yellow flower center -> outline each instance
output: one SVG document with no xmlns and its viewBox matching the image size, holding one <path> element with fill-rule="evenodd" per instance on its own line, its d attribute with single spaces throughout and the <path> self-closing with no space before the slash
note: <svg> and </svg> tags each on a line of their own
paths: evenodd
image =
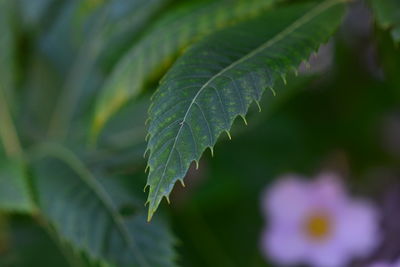
<svg viewBox="0 0 400 267">
<path fill-rule="evenodd" d="M 305 229 L 308 237 L 315 240 L 322 240 L 328 237 L 332 229 L 330 218 L 324 214 L 323 214 L 318 213 L 311 216 L 306 220 Z"/>
</svg>

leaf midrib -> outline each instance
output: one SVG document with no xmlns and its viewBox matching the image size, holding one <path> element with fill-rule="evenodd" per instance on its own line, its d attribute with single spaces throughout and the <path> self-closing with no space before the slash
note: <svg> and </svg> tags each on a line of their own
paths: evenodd
<svg viewBox="0 0 400 267">
<path fill-rule="evenodd" d="M 208 87 L 214 80 L 239 64 L 254 56 L 265 49 L 273 45 L 294 31 L 299 27 L 303 25 L 324 11 L 332 6 L 341 2 L 345 2 L 347 0 L 329 0 L 322 3 L 315 7 L 282 31 L 280 32 L 274 37 L 254 50 L 238 60 L 223 69 L 208 80 L 199 90 L 194 97 L 185 114 L 178 131 L 164 167 L 162 175 L 157 185 L 155 192 L 155 196 L 157 196 L 159 192 L 161 184 L 165 178 L 166 169 L 171 159 L 172 154 L 174 150 L 182 129 L 186 121 L 188 115 L 193 105 L 197 99 L 204 89 Z"/>
</svg>

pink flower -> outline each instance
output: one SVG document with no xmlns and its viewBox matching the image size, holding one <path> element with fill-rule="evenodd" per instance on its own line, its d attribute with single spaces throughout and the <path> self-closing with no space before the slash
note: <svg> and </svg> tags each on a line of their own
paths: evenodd
<svg viewBox="0 0 400 267">
<path fill-rule="evenodd" d="M 379 242 L 378 221 L 378 215 L 373 205 L 364 200 L 349 198 L 343 186 L 336 175 L 329 173 L 323 173 L 314 181 L 306 181 L 297 175 L 290 175 L 279 178 L 276 184 L 272 186 L 263 199 L 263 210 L 266 214 L 269 222 L 268 227 L 263 235 L 262 248 L 268 258 L 282 265 L 289 265 L 302 263 L 318 267 L 343 267 L 354 257 L 360 257 L 367 256 Z"/>
</svg>

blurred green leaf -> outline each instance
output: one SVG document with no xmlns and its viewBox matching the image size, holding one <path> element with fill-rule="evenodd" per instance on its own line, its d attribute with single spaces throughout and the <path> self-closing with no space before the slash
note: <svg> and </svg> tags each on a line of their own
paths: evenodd
<svg viewBox="0 0 400 267">
<path fill-rule="evenodd" d="M 39 28 L 46 18 L 46 15 L 48 15 L 49 9 L 55 5 L 60 3 L 65 0 L 37 0 L 33 1 L 29 0 L 15 0 L 18 4 L 20 11 L 21 17 L 21 21 L 24 27 L 26 27 L 30 30 L 35 30 L 39 29 Z M 54 8 L 51 12 L 55 12 Z"/>
<path fill-rule="evenodd" d="M 121 172 L 128 170 L 143 173 L 143 168 L 145 165 L 145 160 L 143 156 L 143 152 L 146 147 L 146 143 L 145 138 L 146 134 L 145 123 L 147 116 L 148 107 L 150 102 L 147 95 L 147 97 L 130 101 L 113 116 L 100 134 L 96 146 L 90 159 L 94 162 L 94 164 L 103 168 L 110 168 L 118 170 Z M 138 186 L 142 188 L 145 181 L 144 179 Z M 126 123 L 128 121 L 131 123 Z"/>
<path fill-rule="evenodd" d="M 0 145 L 4 146 L 5 153 L 7 157 L 18 158 L 22 157 L 22 150 L 18 135 L 16 130 L 10 110 L 10 106 L 6 98 L 6 94 L 3 90 L 0 80 Z"/>
<path fill-rule="evenodd" d="M 116 188 L 110 186 L 104 187 L 83 164 L 83 163 L 70 152 L 62 148 L 54 147 L 47 147 L 42 150 L 40 159 L 35 164 L 37 187 L 39 198 L 39 205 L 44 215 L 54 227 L 61 239 L 66 241 L 78 250 L 82 250 L 94 261 L 102 260 L 118 266 L 174 266 L 173 239 L 170 233 L 162 221 L 157 221 L 153 224 L 147 224 L 143 213 L 136 210 L 127 216 L 122 214 L 115 196 L 119 196 L 123 194 L 113 194 L 108 191 Z"/>
<path fill-rule="evenodd" d="M 205 35 L 239 21 L 253 17 L 271 7 L 278 0 L 223 0 L 221 1 L 203 1 L 186 3 L 171 11 L 157 21 L 148 31 L 140 41 L 138 41 L 120 61 L 102 89 L 97 101 L 93 129 L 94 135 L 97 135 L 109 118 L 129 99 L 139 94 L 143 89 L 146 83 L 150 82 L 160 75 L 172 62 L 177 55 L 190 44 Z"/>
<path fill-rule="evenodd" d="M 19 139 L 13 119 L 13 110 L 17 107 L 15 99 L 15 56 L 15 38 L 14 27 L 12 18 L 15 14 L 15 6 L 13 1 L 5 0 L 0 0 L 0 210 L 6 211 L 28 213 L 33 211 L 33 205 L 29 189 L 25 167 L 20 158 L 22 155 L 22 150 Z"/>
<path fill-rule="evenodd" d="M 294 5 L 265 13 L 254 19 L 218 32 L 192 47 L 185 55 L 180 58 L 163 79 L 153 98 L 149 113 L 149 136 L 148 149 L 150 153 L 148 164 L 150 170 L 148 178 L 149 196 L 149 220 L 156 210 L 163 197 L 168 197 L 176 181 L 182 181 L 192 161 L 198 162 L 204 150 L 208 148 L 212 149 L 221 133 L 230 129 L 233 122 L 238 115 L 244 118 L 251 103 L 259 101 L 265 88 L 274 86 L 277 79 L 285 76 L 288 71 L 294 69 L 314 51 L 331 36 L 339 25 L 344 12 L 343 1 L 337 0 L 329 0 L 316 5 Z"/>
<path fill-rule="evenodd" d="M 396 0 L 371 0 L 371 4 L 375 15 L 378 22 L 380 26 L 391 31 L 392 37 L 396 43 L 400 42 L 400 1 Z"/>
<path fill-rule="evenodd" d="M 138 37 L 138 33 L 145 28 L 150 19 L 156 16 L 160 10 L 168 4 L 172 0 L 134 0 L 136 1 L 128 0 L 118 1 L 114 0 L 105 5 L 102 9 L 108 9 L 108 18 L 103 30 L 102 47 L 101 54 L 100 56 L 102 61 L 109 61 L 105 62 L 107 67 L 114 67 L 114 63 L 118 60 L 134 41 Z"/>
<path fill-rule="evenodd" d="M 34 206 L 31 193 L 29 187 L 27 174 L 23 164 L 16 160 L 7 160 L 0 157 L 0 210 L 9 212 L 30 213 L 34 211 Z"/>
<path fill-rule="evenodd" d="M 3 144 L 5 153 L 9 157 L 19 157 L 22 153 L 21 147 L 13 119 L 14 111 L 17 107 L 15 99 L 16 98 L 15 77 L 15 40 L 12 16 L 15 15 L 15 9 L 14 2 L 9 0 L 0 0 L 0 148 Z"/>
<path fill-rule="evenodd" d="M 15 102 L 14 82 L 15 84 L 15 67 L 16 63 L 15 58 L 15 35 L 14 30 L 13 17 L 15 14 L 15 6 L 12 0 L 0 0 L 0 87 L 2 87 L 4 91 L 4 95 L 11 104 Z M 16 108 L 13 104 L 11 108 Z"/>
<path fill-rule="evenodd" d="M 148 1 L 142 0 L 126 1 L 107 1 L 84 8 L 85 2 L 74 1 L 66 3 L 63 12 L 52 29 L 41 41 L 41 46 L 46 53 L 52 52 L 48 56 L 58 61 L 55 65 L 60 66 L 60 70 L 67 73 L 51 122 L 49 133 L 54 136 L 61 136 L 66 133 L 73 117 L 86 109 L 95 88 L 99 87 L 103 78 L 100 63 L 115 55 L 136 37 L 149 20 L 166 4 L 169 0 L 154 0 Z"/>
</svg>

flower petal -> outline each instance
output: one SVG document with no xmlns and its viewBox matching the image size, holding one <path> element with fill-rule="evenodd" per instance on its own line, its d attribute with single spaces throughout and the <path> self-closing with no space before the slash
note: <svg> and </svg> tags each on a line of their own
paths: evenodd
<svg viewBox="0 0 400 267">
<path fill-rule="evenodd" d="M 310 266 L 319 267 L 339 267 L 346 266 L 350 259 L 348 253 L 334 240 L 327 240 L 326 242 L 320 243 L 313 243 L 310 247 L 306 256 L 307 262 Z"/>
<path fill-rule="evenodd" d="M 267 259 L 273 260 L 277 263 L 284 265 L 291 265 L 303 261 L 305 253 L 307 250 L 307 244 L 300 234 L 296 229 L 292 228 L 292 229 L 279 226 L 273 227 L 263 233 L 262 242 L 262 250 Z"/>
<path fill-rule="evenodd" d="M 328 172 L 325 172 L 320 174 L 312 185 L 312 192 L 314 201 L 312 202 L 324 209 L 328 209 L 331 212 L 336 212 L 336 210 L 340 210 L 342 206 L 347 200 L 347 194 L 342 183 L 340 178 L 336 174 Z"/>
<path fill-rule="evenodd" d="M 304 215 L 310 206 L 310 193 L 309 195 L 310 184 L 306 181 L 304 181 L 302 177 L 294 175 L 288 175 L 278 178 L 278 181 L 265 193 L 263 200 L 263 209 L 269 219 L 277 221 L 283 221 L 295 223 L 302 219 Z"/>
<path fill-rule="evenodd" d="M 355 256 L 362 257 L 366 256 L 380 243 L 379 222 L 379 216 L 374 206 L 370 203 L 366 201 L 362 201 L 358 200 L 348 204 L 338 216 L 336 224 L 336 235 L 343 248 L 349 253 Z"/>
</svg>

